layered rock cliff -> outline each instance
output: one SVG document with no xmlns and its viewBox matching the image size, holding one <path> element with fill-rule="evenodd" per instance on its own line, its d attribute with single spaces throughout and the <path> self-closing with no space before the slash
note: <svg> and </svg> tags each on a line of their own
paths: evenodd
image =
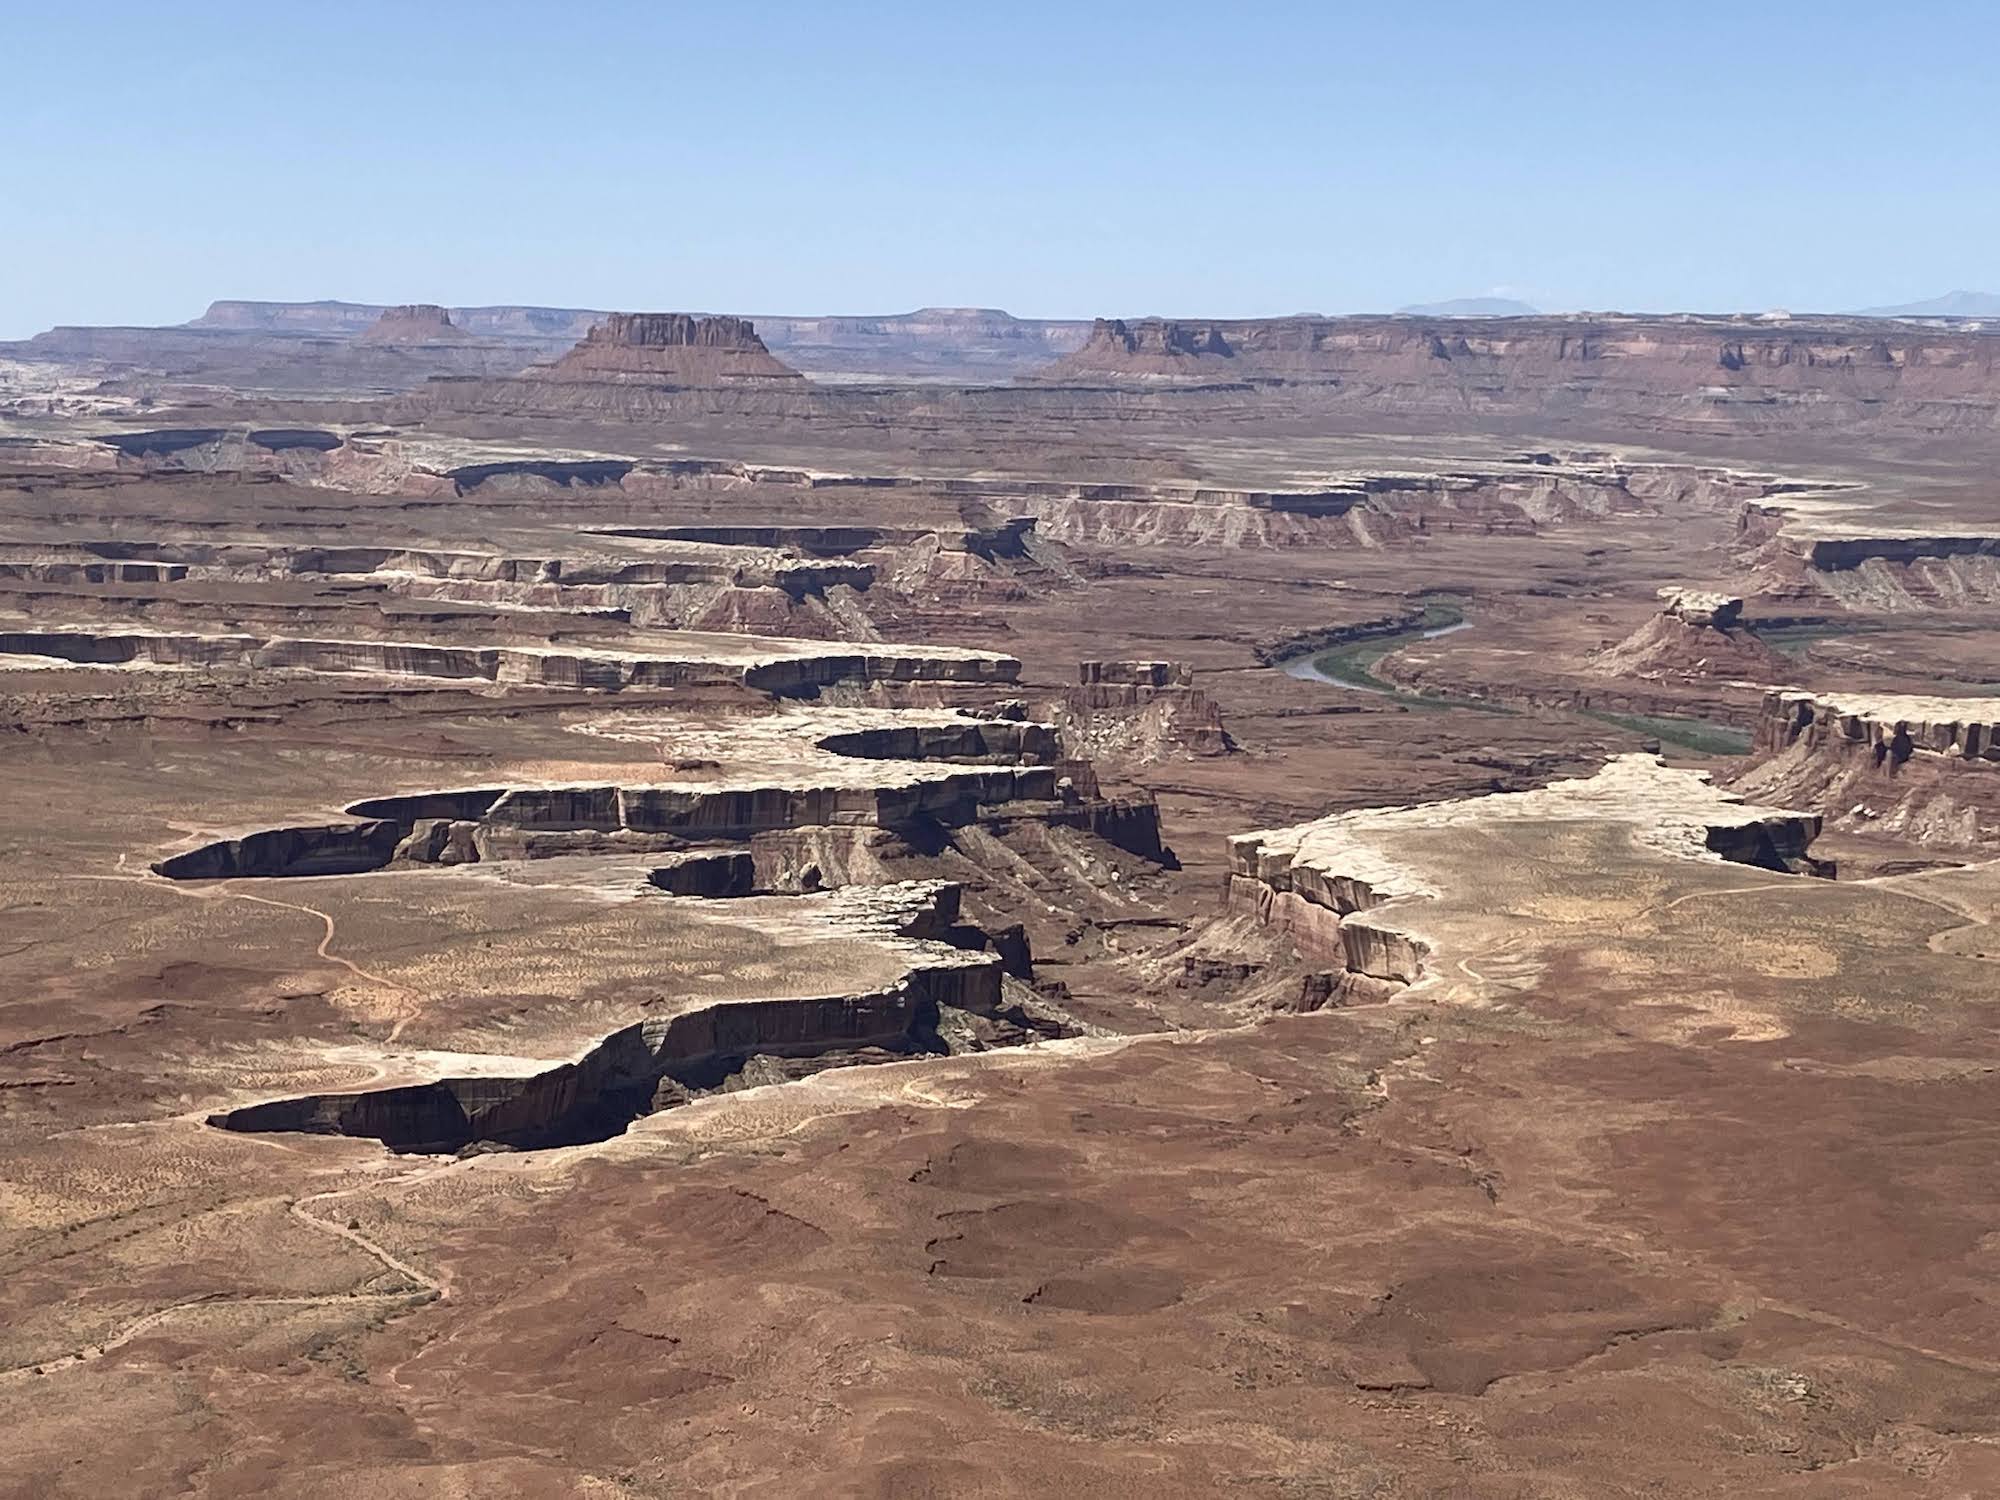
<svg viewBox="0 0 2000 1500">
<path fill-rule="evenodd" d="M 1709 591 L 1669 588 L 1660 591 L 1665 602 L 1662 611 L 1626 639 L 1593 655 L 1589 669 L 1598 676 L 1701 679 L 1743 679 L 1764 683 L 1786 674 L 1789 663 L 1741 623 L 1743 598 Z"/>
<path fill-rule="evenodd" d="M 436 304 L 407 304 L 386 309 L 377 320 L 360 335 L 360 342 L 379 344 L 412 344 L 469 342 L 471 337 L 454 325 L 446 309 Z"/>
<path fill-rule="evenodd" d="M 1754 763 L 1733 784 L 1751 796 L 1778 796 L 1817 809 L 1843 830 L 1883 834 L 1941 848 L 1972 849 L 2000 847 L 2000 705 L 1993 700 L 1869 694 L 1822 694 L 1778 688 L 1765 696 L 1756 730 Z"/>
<path fill-rule="evenodd" d="M 1209 756 L 1227 754 L 1235 748 L 1214 699 L 1194 685 L 1194 671 L 1184 663 L 1159 660 L 1091 660 L 1078 663 L 1078 683 L 1049 708 L 1052 719 L 1062 728 L 1065 743 L 1075 755 L 1107 758 L 1130 765 L 1151 763 L 1178 755 Z"/>
<path fill-rule="evenodd" d="M 774 354 L 801 371 L 899 378 L 1006 379 L 1031 372 L 1082 347 L 1093 325 L 1087 320 L 1019 318 L 996 308 L 924 308 L 908 313 L 879 315 L 751 316 L 761 336 Z M 386 309 L 378 305 L 328 301 L 298 303 L 221 300 L 184 328 L 208 332 L 350 336 L 364 332 Z M 473 336 L 541 345 L 546 355 L 557 355 L 609 315 L 602 310 L 518 305 L 492 305 L 449 308 L 454 326 Z"/>
<path fill-rule="evenodd" d="M 685 314 L 616 314 L 593 326 L 583 340 L 551 366 L 530 371 L 526 379 L 565 382 L 611 381 L 693 386 L 803 380 L 799 374 L 773 357 L 748 320 L 729 317 L 700 318 Z"/>
<path fill-rule="evenodd" d="M 834 940 L 873 940 L 901 957 L 905 972 L 888 985 L 855 993 L 740 999 L 691 1007 L 624 1025 L 572 1059 L 524 1074 L 494 1070 L 348 1093 L 313 1094 L 252 1104 L 209 1116 L 210 1125 L 232 1131 L 324 1134 L 373 1139 L 404 1153 L 445 1153 L 471 1146 L 540 1149 L 608 1139 L 640 1118 L 710 1092 L 949 1048 L 939 1031 L 946 1015 L 994 1018 L 1002 1007 L 1004 958 L 954 942 L 960 934 L 985 939 L 977 928 L 961 929 L 959 887 L 943 882 L 909 882 L 801 899 L 802 916 Z"/>
<path fill-rule="evenodd" d="M 737 683 L 780 696 L 809 696 L 833 684 L 881 682 L 1013 682 L 1020 669 L 1014 658 L 961 648 L 834 643 L 743 636 L 666 638 L 674 645 L 658 651 L 472 644 L 153 631 L 72 626 L 41 629 L 0 629 L 0 656 L 41 657 L 80 665 L 267 669 L 425 677 L 602 691 Z"/>
<path fill-rule="evenodd" d="M 1907 613 L 2000 603 L 2000 529 L 1929 529 L 1898 516 L 1876 518 L 1859 508 L 1851 518 L 1796 516 L 1782 504 L 1746 504 L 1739 515 L 1737 548 L 1752 568 L 1766 598 L 1825 599 L 1850 609 L 1887 613 Z"/>
<path fill-rule="evenodd" d="M 1625 843 L 1632 858 L 1719 860 L 1806 875 L 1828 869 L 1807 853 L 1822 824 L 1812 813 L 1755 805 L 1691 772 L 1671 769 L 1647 755 L 1613 759 L 1594 776 L 1554 782 L 1536 790 L 1409 807 L 1361 810 L 1230 839 L 1229 910 L 1286 936 L 1306 958 L 1335 965 L 1344 998 L 1376 998 L 1433 976 L 1433 958 L 1452 924 L 1439 911 L 1482 911 L 1491 869 L 1482 860 L 1516 857 L 1515 843 L 1530 845 L 1557 829 L 1582 834 L 1594 828 Z"/>
<path fill-rule="evenodd" d="M 1092 371 L 1123 378 L 1197 379 L 1220 374 L 1222 362 L 1235 360 L 1238 353 L 1215 323 L 1188 323 L 1152 319 L 1131 323 L 1118 319 L 1097 319 L 1085 346 L 1057 367 L 1065 373 Z"/>
<path fill-rule="evenodd" d="M 804 377 L 772 355 L 747 319 L 670 313 L 612 314 L 593 326 L 581 341 L 552 363 L 535 366 L 504 380 L 434 382 L 425 395 L 425 409 L 527 414 L 569 414 L 630 420 L 648 418 L 702 406 L 704 396 L 729 401 L 717 392 L 795 394 L 809 400 Z"/>
<path fill-rule="evenodd" d="M 2000 426 L 2000 333 L 1895 326 L 1855 319 L 1646 318 L 1605 316 L 1441 320 L 1421 317 L 1290 318 L 1212 322 L 1100 320 L 1085 347 L 1036 377 L 1045 382 L 1076 385 L 1177 382 L 1320 387 L 1312 403 L 1370 410 L 1538 416 L 1603 415 L 1681 428 L 1836 429 L 1856 422 L 1928 430 Z"/>
</svg>

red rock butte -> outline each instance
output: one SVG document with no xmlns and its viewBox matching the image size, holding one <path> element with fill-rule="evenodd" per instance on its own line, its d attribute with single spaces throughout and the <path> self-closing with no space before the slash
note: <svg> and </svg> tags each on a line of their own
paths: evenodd
<svg viewBox="0 0 2000 1500">
<path fill-rule="evenodd" d="M 471 337 L 454 325 L 446 308 L 436 304 L 406 304 L 385 309 L 376 322 L 360 335 L 361 341 L 371 343 L 418 343 L 444 341 L 462 341 Z"/>
<path fill-rule="evenodd" d="M 799 373 L 772 356 L 750 321 L 733 317 L 700 317 L 676 313 L 615 313 L 593 326 L 583 340 L 544 372 L 548 379 L 702 385 L 803 380 Z"/>
</svg>

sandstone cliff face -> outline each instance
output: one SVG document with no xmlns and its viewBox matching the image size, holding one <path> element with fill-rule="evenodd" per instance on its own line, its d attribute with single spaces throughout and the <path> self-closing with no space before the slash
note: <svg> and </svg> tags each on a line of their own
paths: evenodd
<svg viewBox="0 0 2000 1500">
<path fill-rule="evenodd" d="M 594 326 L 573 350 L 548 368 L 529 372 L 527 380 L 636 382 L 686 386 L 802 381 L 803 377 L 771 355 L 749 321 L 730 317 L 700 318 L 685 314 L 617 314 Z"/>
<path fill-rule="evenodd" d="M 1235 749 L 1214 699 L 1194 686 L 1194 673 L 1186 663 L 1156 660 L 1109 661 L 1093 660 L 1078 663 L 1078 682 L 1049 710 L 1071 754 L 1081 757 L 1110 759 L 1129 765 L 1149 764 L 1180 755 L 1211 756 L 1226 754 Z"/>
<path fill-rule="evenodd" d="M 571 414 L 620 420 L 645 420 L 744 403 L 759 411 L 767 404 L 786 410 L 825 399 L 807 388 L 803 376 L 771 354 L 750 323 L 740 318 L 617 313 L 592 326 L 583 339 L 553 363 L 533 366 L 506 380 L 435 380 L 421 396 L 422 410 L 535 415 Z"/>
<path fill-rule="evenodd" d="M 1004 958 L 952 941 L 986 934 L 959 924 L 959 887 L 943 882 L 904 882 L 899 885 L 816 897 L 813 918 L 833 938 L 873 938 L 904 956 L 905 973 L 887 986 L 858 993 L 723 1001 L 637 1022 L 609 1034 L 575 1058 L 529 1074 L 487 1073 L 350 1093 L 314 1094 L 246 1106 L 209 1116 L 210 1125 L 234 1131 L 331 1134 L 378 1140 L 397 1151 L 447 1153 L 476 1142 L 521 1149 L 539 1149 L 608 1139 L 641 1117 L 743 1081 L 779 1081 L 821 1070 L 947 1050 L 938 1029 L 948 1010 L 991 1017 L 1002 1007 Z"/>
<path fill-rule="evenodd" d="M 1703 591 L 1669 588 L 1661 591 L 1666 607 L 1631 636 L 1593 656 L 1589 669 L 1597 675 L 1615 677 L 1746 680 L 1762 684 L 1788 673 L 1789 664 L 1739 621 L 1744 602 L 1741 597 Z"/>
<path fill-rule="evenodd" d="M 386 309 L 376 321 L 359 336 L 362 343 L 413 344 L 468 341 L 468 336 L 454 325 L 446 309 L 436 304 L 408 304 Z"/>
<path fill-rule="evenodd" d="M 1732 318 L 1581 317 L 1508 319 L 1292 318 L 1204 323 L 1100 320 L 1085 347 L 1036 377 L 1048 383 L 1088 385 L 1182 381 L 1335 387 L 1314 396 L 1316 403 L 1363 409 L 1556 416 L 1597 412 L 1684 428 L 1838 428 L 1858 421 L 1914 429 L 1991 428 L 2000 424 L 2000 334 L 1896 327 L 1854 319 L 1799 319 L 1779 324 Z"/>
<path fill-rule="evenodd" d="M 2000 533 L 1963 531 L 1922 532 L 1894 523 L 1871 529 L 1864 520 L 1850 526 L 1824 522 L 1798 522 L 1779 506 L 1746 505 L 1739 519 L 1737 549 L 1749 561 L 1766 596 L 1777 598 L 1827 598 L 1847 608 L 1887 613 L 1909 613 L 2000 603 Z"/>
<path fill-rule="evenodd" d="M 798 369 L 900 378 L 1006 379 L 1029 373 L 1083 346 L 1092 327 L 1088 320 L 1018 318 L 996 308 L 925 308 L 909 313 L 874 316 L 753 317 L 770 351 Z M 336 302 L 290 303 L 222 300 L 183 327 L 205 333 L 328 335 L 344 338 L 363 333 L 386 310 L 379 305 Z M 453 326 L 474 337 L 511 341 L 555 357 L 609 315 L 602 310 L 516 305 L 450 308 Z M 176 330 L 129 330 L 158 343 Z"/>
<path fill-rule="evenodd" d="M 1756 796 L 1779 796 L 1819 810 L 1842 829 L 1883 833 L 1942 848 L 1969 849 L 2000 847 L 2000 705 L 1989 699 L 1924 698 L 1895 695 L 1827 695 L 1780 688 L 1766 695 L 1757 725 L 1753 765 L 1735 780 L 1737 788 Z"/>
<path fill-rule="evenodd" d="M 585 347 L 647 348 L 688 347 L 765 351 L 765 346 L 748 320 L 731 317 L 700 318 L 687 314 L 639 314 L 615 313 L 593 326 L 583 341 Z"/>
<path fill-rule="evenodd" d="M 1481 909 L 1485 874 L 1479 856 L 1460 853 L 1513 830 L 1556 826 L 1621 828 L 1645 857 L 1716 859 L 1802 875 L 1830 871 L 1807 853 L 1822 824 L 1812 813 L 1751 804 L 1735 793 L 1716 790 L 1703 775 L 1671 769 L 1650 756 L 1632 755 L 1612 760 L 1592 777 L 1561 781 L 1530 791 L 1409 807 L 1360 810 L 1287 827 L 1244 834 L 1230 839 L 1229 910 L 1284 935 L 1307 957 L 1336 964 L 1348 975 L 1397 988 L 1433 977 L 1432 957 L 1440 946 L 1437 908 L 1460 904 Z"/>
<path fill-rule="evenodd" d="M 0 581 L 154 584 L 325 577 L 360 578 L 398 597 L 500 603 L 656 627 L 812 639 L 873 638 L 861 600 L 875 576 L 870 564 L 802 557 L 754 546 L 691 546 L 641 553 L 588 550 L 570 557 L 528 556 L 375 546 L 288 546 L 241 542 L 193 543 L 112 541 L 58 549 L 0 542 Z"/>
<path fill-rule="evenodd" d="M 1089 829 L 1115 845 L 1163 863 L 1170 858 L 1159 842 L 1157 810 L 1150 798 L 1106 799 L 1088 762 L 1066 761 L 1054 726 L 937 710 L 822 710 L 774 713 L 746 732 L 726 735 L 733 769 L 695 755 L 715 776 L 689 782 L 456 788 L 368 798 L 346 809 L 358 822 L 268 829 L 206 844 L 159 861 L 155 871 L 177 880 L 360 872 L 401 865 L 472 863 L 576 846 L 651 850 L 724 840 L 735 849 L 762 836 L 803 830 L 870 829 L 914 833 L 921 844 L 939 831 L 989 823 L 1028 822 Z M 627 733 L 625 716 L 614 714 L 605 722 L 613 735 Z M 698 732 L 682 741 L 692 752 L 708 748 Z"/>
<path fill-rule="evenodd" d="M 1234 360 L 1236 352 L 1216 323 L 1186 323 L 1154 319 L 1131 323 L 1116 319 L 1098 319 L 1085 346 L 1062 363 L 1061 369 L 1148 378 L 1229 378 L 1216 372 L 1220 362 Z"/>
<path fill-rule="evenodd" d="M 82 665 L 286 669 L 316 672 L 416 676 L 615 691 L 628 687 L 659 687 L 737 683 L 781 696 L 807 696 L 834 684 L 876 682 L 1011 682 L 1019 673 L 1019 661 L 995 654 L 950 647 L 822 646 L 793 639 L 773 640 L 748 637 L 713 650 L 693 645 L 680 655 L 636 654 L 596 648 L 454 645 L 399 641 L 300 638 L 143 631 L 50 628 L 0 631 L 0 655 L 44 657 Z"/>
</svg>

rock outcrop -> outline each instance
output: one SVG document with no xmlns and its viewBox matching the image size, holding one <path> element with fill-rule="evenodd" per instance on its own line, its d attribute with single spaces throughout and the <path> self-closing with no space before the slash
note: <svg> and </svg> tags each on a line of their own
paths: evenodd
<svg viewBox="0 0 2000 1500">
<path fill-rule="evenodd" d="M 1865 514 L 1852 521 L 1793 517 L 1780 505 L 1745 505 L 1739 519 L 1738 546 L 1751 565 L 1767 598 L 1829 599 L 1848 609 L 1885 613 L 1906 613 L 2000 604 L 2000 532 L 1925 530 L 1894 521 L 1872 522 Z"/>
<path fill-rule="evenodd" d="M 608 1139 L 644 1116 L 741 1083 L 778 1081 L 825 1069 L 948 1050 L 939 1025 L 948 1010 L 992 1017 L 1001 1007 L 1004 958 L 959 941 L 959 888 L 941 881 L 913 883 L 819 897 L 830 937 L 870 935 L 896 943 L 908 956 L 907 973 L 886 987 L 864 993 L 726 1001 L 640 1021 L 615 1031 L 574 1059 L 525 1075 L 485 1073 L 350 1093 L 316 1094 L 251 1105 L 209 1116 L 209 1125 L 232 1131 L 331 1134 L 379 1140 L 396 1151 L 435 1154 L 472 1146 L 541 1149 Z"/>
<path fill-rule="evenodd" d="M 557 382 L 658 384 L 676 388 L 802 381 L 804 377 L 772 356 L 748 320 L 730 317 L 700 318 L 685 314 L 614 314 L 592 327 L 581 342 L 552 365 L 529 372 L 525 379 Z"/>
<path fill-rule="evenodd" d="M 575 416 L 597 420 L 646 421 L 727 410 L 740 413 L 807 415 L 836 398 L 810 388 L 801 374 L 772 355 L 747 319 L 670 313 L 614 313 L 592 326 L 584 338 L 552 363 L 534 365 L 511 378 L 479 380 L 440 379 L 427 386 L 411 411 L 422 418 L 453 411 L 484 415 Z"/>
<path fill-rule="evenodd" d="M 1948 850 L 2000 847 L 2000 704 L 1985 698 L 1961 699 L 1869 694 L 1817 694 L 1792 688 L 1767 693 L 1756 729 L 1753 763 L 1733 784 L 1750 796 L 1778 796 L 1820 810 L 1838 829 L 1886 835 Z"/>
<path fill-rule="evenodd" d="M 362 579 L 385 595 L 497 605 L 496 614 L 521 609 L 559 611 L 570 617 L 627 620 L 642 627 L 818 639 L 873 638 L 866 611 L 857 598 L 871 587 L 876 571 L 871 563 L 799 555 L 755 545 L 586 543 L 569 556 L 530 555 L 394 546 L 289 546 L 247 541 L 186 542 L 95 541 L 58 547 L 0 542 L 0 581 L 63 583 L 267 583 L 290 578 Z M 477 477 L 461 486 L 499 482 Z"/>
<path fill-rule="evenodd" d="M 1020 667 L 1014 658 L 960 648 L 833 643 L 751 636 L 666 637 L 661 650 L 456 644 L 364 639 L 326 639 L 56 627 L 0 631 L 0 655 L 43 657 L 75 664 L 150 667 L 232 667 L 425 677 L 614 692 L 629 687 L 649 688 L 737 683 L 780 696 L 809 696 L 832 684 L 879 682 L 1012 682 Z"/>
<path fill-rule="evenodd" d="M 1157 660 L 1079 662 L 1078 681 L 1050 710 L 1072 755 L 1111 758 L 1134 764 L 1152 763 L 1176 755 L 1209 756 L 1227 754 L 1234 748 L 1214 699 L 1194 686 L 1194 672 L 1184 663 Z"/>
<path fill-rule="evenodd" d="M 1432 902 L 1479 905 L 1479 840 L 1514 830 L 1569 825 L 1623 828 L 1633 843 L 1655 857 L 1717 859 L 1798 874 L 1829 873 L 1808 851 L 1822 824 L 1815 814 L 1754 805 L 1693 772 L 1668 769 L 1652 756 L 1630 755 L 1613 760 L 1592 777 L 1559 781 L 1537 790 L 1419 806 L 1346 812 L 1305 824 L 1237 836 L 1230 841 L 1229 909 L 1288 937 L 1306 959 L 1337 965 L 1350 992 L 1373 997 L 1426 979 L 1439 938 L 1424 910 Z"/>
<path fill-rule="evenodd" d="M 445 308 L 435 304 L 407 304 L 386 309 L 376 321 L 360 335 L 360 342 L 383 344 L 415 344 L 469 342 L 469 336 L 455 326 Z"/>
<path fill-rule="evenodd" d="M 1727 631 L 1736 627 L 1740 621 L 1745 600 L 1740 597 L 1717 592 L 1670 587 L 1661 590 L 1660 595 L 1665 601 L 1665 614 L 1697 628 L 1710 628 Z"/>
<path fill-rule="evenodd" d="M 1149 319 L 1136 321 L 1097 319 L 1085 344 L 1056 367 L 1063 376 L 1099 373 L 1125 379 L 1197 380 L 1207 378 L 1230 379 L 1236 352 L 1218 324 Z"/>
<path fill-rule="evenodd" d="M 1609 416 L 1680 430 L 1839 430 L 1859 425 L 1929 431 L 2000 426 L 2000 332 L 1905 326 L 1852 318 L 1763 319 L 1580 315 L 1518 318 L 1302 317 L 1212 322 L 1099 320 L 1085 346 L 1036 377 L 1040 381 L 1077 386 L 1170 383 L 1308 387 L 1315 408 L 1525 416 Z"/>
<path fill-rule="evenodd" d="M 155 872 L 177 880 L 363 873 L 398 866 L 467 863 L 568 853 L 635 853 L 725 844 L 731 853 L 765 835 L 815 829 L 880 829 L 925 846 L 949 830 L 1024 821 L 1080 829 L 1144 858 L 1169 863 L 1151 798 L 1106 798 L 1088 761 L 1065 760 L 1053 725 L 932 710 L 822 709 L 777 711 L 723 735 L 730 766 L 699 754 L 710 742 L 688 735 L 688 759 L 708 774 L 693 780 L 452 788 L 371 797 L 345 809 L 360 822 L 267 829 L 204 844 L 156 862 Z M 631 716 L 648 739 L 672 730 L 656 713 Z M 614 713 L 603 731 L 607 738 L 625 737 L 624 719 Z M 681 876 L 656 872 L 654 883 L 668 889 Z"/>
<path fill-rule="evenodd" d="M 768 833 L 814 828 L 877 828 L 910 833 L 922 843 L 936 830 L 1025 819 L 1085 830 L 1140 856 L 1164 862 L 1156 808 L 1150 799 L 1105 799 L 1085 765 L 1058 765 L 947 770 L 924 776 L 890 775 L 882 784 L 539 786 L 508 789 L 485 810 L 464 820 L 434 816 L 431 806 L 448 792 L 368 799 L 351 810 L 371 814 L 363 823 L 276 828 L 211 843 L 156 862 L 154 872 L 175 880 L 291 877 L 364 873 L 400 864 L 453 864 L 591 850 L 640 850 L 720 840 L 735 843 Z"/>
<path fill-rule="evenodd" d="M 1080 685 L 1090 687 L 1103 685 L 1139 689 L 1156 689 L 1174 686 L 1189 686 L 1193 680 L 1193 671 L 1183 663 L 1159 660 L 1127 661 L 1086 660 L 1078 663 L 1078 680 Z"/>
<path fill-rule="evenodd" d="M 1589 669 L 1596 675 L 1614 677 L 1747 680 L 1762 683 L 1785 674 L 1789 664 L 1742 623 L 1743 598 L 1722 593 L 1669 587 L 1660 591 L 1665 607 L 1631 636 L 1592 655 Z"/>
</svg>

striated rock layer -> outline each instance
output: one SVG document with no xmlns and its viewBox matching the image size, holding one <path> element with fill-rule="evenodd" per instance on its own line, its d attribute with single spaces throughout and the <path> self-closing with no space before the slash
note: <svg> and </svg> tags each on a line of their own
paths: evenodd
<svg viewBox="0 0 2000 1500">
<path fill-rule="evenodd" d="M 2000 603 L 2000 531 L 1920 530 L 1899 522 L 1872 524 L 1869 517 L 1838 521 L 1794 517 L 1785 505 L 1750 503 L 1739 514 L 1737 545 L 1767 598 L 1829 599 L 1848 609 L 1887 613 L 1904 613 L 1984 607 Z"/>
<path fill-rule="evenodd" d="M 2000 845 L 2000 706 L 1994 700 L 1863 694 L 1822 694 L 1782 688 L 1766 694 L 1756 729 L 1754 763 L 1734 784 L 1748 794 L 1781 796 L 1816 808 L 1841 829 L 1884 833 L 1943 848 L 1978 849 Z"/>
<path fill-rule="evenodd" d="M 305 639 L 234 634 L 136 631 L 78 626 L 0 630 L 0 656 L 43 658 L 76 664 L 151 668 L 232 667 L 411 676 L 600 690 L 737 683 L 777 695 L 807 695 L 839 682 L 1008 682 L 1018 677 L 1019 661 L 998 654 L 946 647 L 833 644 L 750 636 L 663 636 L 660 649 L 438 644 L 406 641 Z"/>
<path fill-rule="evenodd" d="M 1482 834 L 1533 825 L 1596 825 L 1624 828 L 1634 845 L 1656 857 L 1718 859 L 1795 873 L 1823 873 L 1806 851 L 1822 825 L 1818 815 L 1750 804 L 1742 796 L 1716 788 L 1699 773 L 1670 769 L 1650 755 L 1625 755 L 1591 777 L 1559 781 L 1533 791 L 1400 808 L 1359 810 L 1230 839 L 1229 907 L 1287 935 L 1305 956 L 1335 964 L 1363 994 L 1410 985 L 1426 977 L 1437 942 L 1423 904 L 1475 900 L 1485 874 L 1478 861 L 1454 853 Z"/>
<path fill-rule="evenodd" d="M 522 378 L 530 381 L 631 383 L 694 386 L 803 381 L 799 373 L 773 357 L 748 320 L 730 317 L 700 318 L 685 314 L 617 314 L 593 326 L 583 340 L 551 366 L 535 369 Z"/>
<path fill-rule="evenodd" d="M 1683 426 L 1834 429 L 1857 422 L 1926 430 L 2000 427 L 2000 333 L 1934 329 L 1841 318 L 1765 319 L 1582 315 L 1491 319 L 1409 317 L 1287 318 L 1204 322 L 1100 319 L 1084 347 L 1037 377 L 1054 384 L 1227 384 L 1322 387 L 1318 402 L 1357 409 L 1559 416 L 1592 412 Z"/>
<path fill-rule="evenodd" d="M 1786 660 L 1740 622 L 1744 599 L 1715 592 L 1670 588 L 1660 590 L 1666 604 L 1661 612 L 1624 640 L 1593 655 L 1589 668 L 1596 676 L 1699 679 L 1727 678 L 1765 682 L 1788 671 Z"/>
<path fill-rule="evenodd" d="M 1104 798 L 1089 762 L 1065 760 L 1053 725 L 932 710 L 873 710 L 799 706 L 703 735 L 653 713 L 608 716 L 594 731 L 609 739 L 670 734 L 705 775 L 689 781 L 462 787 L 364 798 L 345 809 L 354 822 L 269 828 L 206 843 L 155 862 L 155 872 L 179 880 L 355 874 L 395 867 L 467 864 L 568 852 L 633 852 L 726 842 L 733 850 L 764 835 L 804 829 L 880 829 L 905 832 L 923 844 L 941 830 L 1022 820 L 1082 829 L 1139 856 L 1167 863 L 1152 800 Z M 660 885 L 710 877 L 678 866 Z"/>
<path fill-rule="evenodd" d="M 811 1071 L 945 1049 L 938 1032 L 944 1008 L 991 1016 L 1001 1005 L 1002 958 L 942 941 L 957 925 L 960 890 L 945 881 L 911 883 L 837 893 L 819 919 L 831 937 L 863 935 L 895 946 L 909 967 L 900 979 L 865 993 L 727 1001 L 633 1023 L 610 1034 L 579 1056 L 525 1076 L 487 1073 L 350 1093 L 316 1094 L 249 1105 L 210 1116 L 208 1124 L 231 1131 L 330 1134 L 376 1139 L 401 1152 L 452 1152 L 474 1143 L 529 1150 L 606 1139 L 639 1118 L 735 1083 L 756 1063 L 766 1076 L 798 1076 Z"/>
<path fill-rule="evenodd" d="M 468 341 L 468 336 L 454 325 L 446 309 L 436 304 L 407 304 L 386 309 L 376 321 L 360 335 L 360 342 L 399 344 Z"/>
<path fill-rule="evenodd" d="M 1089 660 L 1079 662 L 1078 680 L 1050 710 L 1062 730 L 1065 742 L 1078 756 L 1112 756 L 1133 764 L 1151 763 L 1178 755 L 1213 756 L 1226 754 L 1235 748 L 1214 699 L 1194 685 L 1194 671 L 1185 663 L 1160 660 L 1117 661 Z"/>
</svg>

